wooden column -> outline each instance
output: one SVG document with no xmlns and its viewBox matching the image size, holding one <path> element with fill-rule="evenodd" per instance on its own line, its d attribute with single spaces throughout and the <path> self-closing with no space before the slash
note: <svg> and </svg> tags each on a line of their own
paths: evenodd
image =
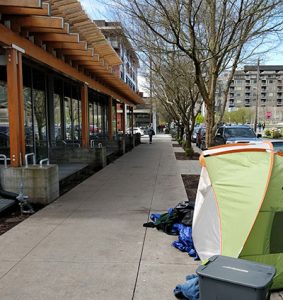
<svg viewBox="0 0 283 300">
<path fill-rule="evenodd" d="M 88 89 L 87 84 L 84 84 L 81 88 L 81 100 L 82 118 L 82 147 L 87 148 L 88 148 L 89 144 L 89 127 L 88 108 Z"/>
<path fill-rule="evenodd" d="M 17 66 L 18 78 L 18 91 L 19 99 L 18 97 L 19 117 L 19 141 L 20 145 L 21 161 L 21 166 L 23 163 L 26 152 L 25 141 L 25 137 L 24 116 L 24 98 L 23 79 L 22 58 L 22 53 L 18 51 L 18 62 Z"/>
<path fill-rule="evenodd" d="M 21 54 L 18 53 L 16 49 L 11 48 L 7 50 L 7 87 L 8 107 L 9 117 L 10 139 L 10 152 L 11 166 L 16 167 L 21 166 L 22 161 L 24 157 L 24 129 L 23 120 L 24 116 L 23 93 L 22 70 L 21 61 Z"/>
<path fill-rule="evenodd" d="M 113 117 L 112 112 L 112 98 L 110 95 L 108 98 L 108 139 L 111 140 L 113 139 L 113 134 L 112 121 Z"/>
<path fill-rule="evenodd" d="M 123 103 L 121 104 L 122 108 L 122 116 L 121 120 L 122 124 L 121 125 L 123 133 L 124 135 L 126 132 L 126 113 L 125 109 L 126 107 L 125 103 Z"/>
</svg>

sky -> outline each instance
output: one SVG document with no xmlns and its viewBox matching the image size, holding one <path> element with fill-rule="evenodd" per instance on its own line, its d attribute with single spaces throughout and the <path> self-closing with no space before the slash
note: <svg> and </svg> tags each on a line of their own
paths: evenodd
<svg viewBox="0 0 283 300">
<path fill-rule="evenodd" d="M 91 19 L 102 19 L 110 21 L 113 21 L 113 17 L 111 20 L 111 14 L 108 6 L 106 5 L 111 5 L 111 3 L 115 3 L 115 1 L 113 0 L 79 0 L 81 3 L 84 9 Z M 271 65 L 283 65 L 283 41 L 280 46 L 278 48 L 271 50 L 265 55 L 264 59 L 261 59 L 260 64 Z M 139 90 L 143 91 L 145 90 L 143 87 L 145 84 L 146 79 L 138 75 L 139 86 Z"/>
</svg>

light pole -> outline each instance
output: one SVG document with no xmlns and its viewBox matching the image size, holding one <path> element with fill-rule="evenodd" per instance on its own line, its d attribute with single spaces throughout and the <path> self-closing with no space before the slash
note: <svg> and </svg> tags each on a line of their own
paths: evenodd
<svg viewBox="0 0 283 300">
<path fill-rule="evenodd" d="M 152 89 L 152 62 L 151 58 L 149 58 L 150 60 L 150 79 L 149 77 L 150 81 L 150 122 L 152 126 L 154 124 L 152 124 L 153 122 L 153 103 L 152 94 L 153 96 Z"/>
<path fill-rule="evenodd" d="M 257 128 L 258 118 L 259 100 L 259 92 L 260 86 L 259 82 L 260 78 L 259 73 L 260 73 L 259 62 L 260 64 L 260 60 L 258 57 L 257 64 L 257 88 L 256 93 L 255 114 L 254 130 L 256 133 Z"/>
</svg>

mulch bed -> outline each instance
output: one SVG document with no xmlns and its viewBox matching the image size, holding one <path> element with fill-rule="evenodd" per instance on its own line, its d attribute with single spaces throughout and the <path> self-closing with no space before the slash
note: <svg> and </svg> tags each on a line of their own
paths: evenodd
<svg viewBox="0 0 283 300">
<path fill-rule="evenodd" d="M 18 210 L 16 211 L 11 213 L 7 213 L 7 214 L 0 217 L 0 235 L 1 235 L 18 224 L 30 216 L 28 215 L 21 215 L 20 211 Z"/>
<path fill-rule="evenodd" d="M 194 201 L 195 201 L 196 196 L 197 192 L 197 189 L 199 181 L 199 175 L 192 175 L 182 174 L 182 179 L 184 184 L 188 199 Z"/>
<path fill-rule="evenodd" d="M 172 144 L 173 147 L 183 147 L 179 144 Z"/>
<path fill-rule="evenodd" d="M 175 152 L 175 156 L 177 160 L 198 160 L 200 155 L 199 153 L 195 153 L 194 152 L 193 157 L 191 157 L 187 156 L 184 152 Z"/>
</svg>

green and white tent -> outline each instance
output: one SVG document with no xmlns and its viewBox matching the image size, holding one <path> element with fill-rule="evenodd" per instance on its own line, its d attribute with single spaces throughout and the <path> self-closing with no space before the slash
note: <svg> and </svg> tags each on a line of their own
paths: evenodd
<svg viewBox="0 0 283 300">
<path fill-rule="evenodd" d="M 202 261 L 214 255 L 223 255 L 245 259 L 274 266 L 277 271 L 273 281 L 272 289 L 283 289 L 283 154 L 274 152 L 272 144 L 268 142 L 263 142 L 256 144 L 237 144 L 211 148 L 204 152 L 200 159 L 202 167 L 196 200 L 193 223 L 193 239 L 195 247 Z"/>
</svg>

